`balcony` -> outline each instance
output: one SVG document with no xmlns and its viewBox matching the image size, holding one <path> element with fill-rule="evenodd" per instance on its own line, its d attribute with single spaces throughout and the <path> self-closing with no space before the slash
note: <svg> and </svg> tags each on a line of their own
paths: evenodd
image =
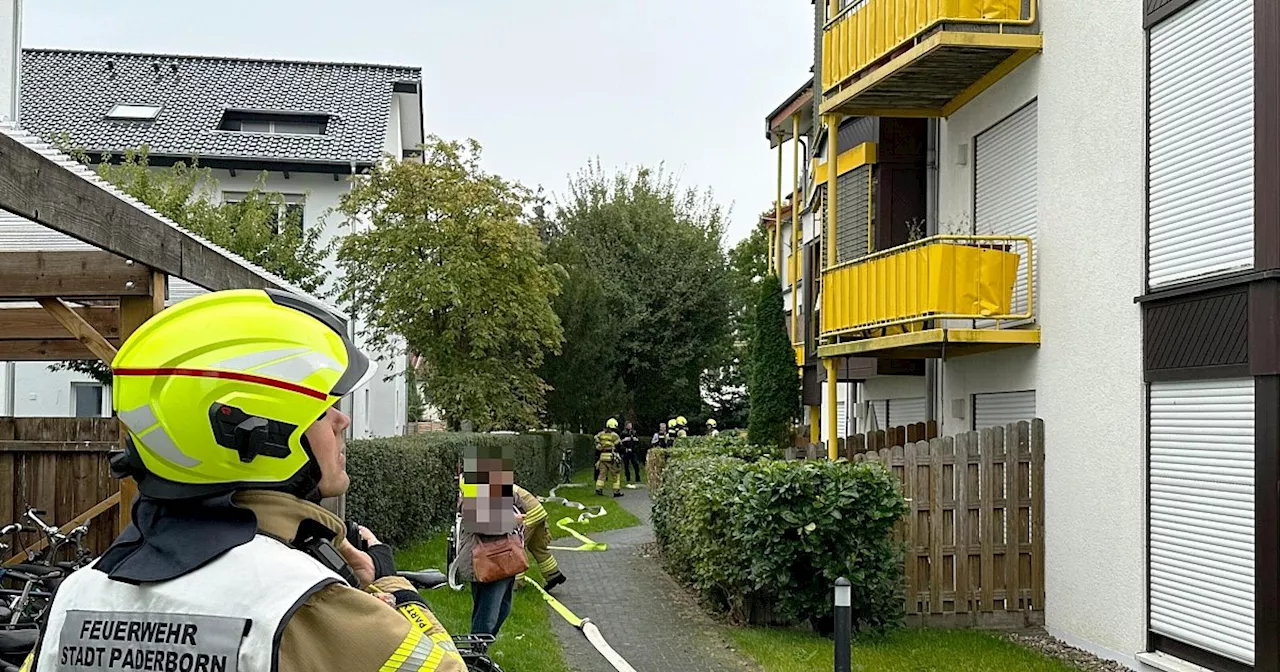
<svg viewBox="0 0 1280 672">
<path fill-rule="evenodd" d="M 1037 14 L 1037 0 L 830 0 L 832 6 L 843 6 L 824 27 L 822 74 L 824 99 L 821 108 L 824 114 L 894 117 L 947 117 L 1043 49 Z"/>
<path fill-rule="evenodd" d="M 958 356 L 1024 346 L 1039 346 L 1041 334 L 1036 324 L 1033 243 L 1028 236 L 965 236 L 945 235 L 930 237 L 831 267 L 823 272 L 820 357 L 851 356 L 905 359 L 922 359 Z"/>
</svg>

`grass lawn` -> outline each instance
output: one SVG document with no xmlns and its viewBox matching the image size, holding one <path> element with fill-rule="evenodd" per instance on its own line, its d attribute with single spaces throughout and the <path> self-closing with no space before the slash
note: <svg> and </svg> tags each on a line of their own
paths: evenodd
<svg viewBox="0 0 1280 672">
<path fill-rule="evenodd" d="M 852 667 L 853 671 L 878 672 L 1003 672 L 1009 670 L 1024 672 L 1073 672 L 1075 668 L 1019 646 L 996 635 L 976 631 L 902 630 L 883 637 L 868 637 L 855 642 L 852 648 Z M 728 628 L 726 635 L 738 648 L 756 661 L 768 672 L 808 672 L 812 670 L 831 670 L 834 664 L 834 644 L 831 640 L 806 631 L 763 628 Z"/>
<path fill-rule="evenodd" d="M 592 480 L 592 470 L 589 468 L 576 473 L 572 482 L 584 484 L 580 487 L 562 488 L 557 491 L 557 495 L 592 507 L 603 505 L 608 513 L 604 516 L 590 519 L 585 523 L 575 523 L 570 526 L 591 538 L 592 533 L 625 528 L 640 524 L 639 519 L 620 505 L 619 501 L 611 496 L 610 484 L 606 484 L 605 496 L 595 496 Z M 571 536 L 556 526 L 556 522 L 565 517 L 577 518 L 583 512 L 552 502 L 547 502 L 543 504 L 548 514 L 548 524 L 554 540 Z M 634 490 L 623 489 L 624 496 L 636 496 Z M 576 541 L 571 539 L 567 544 L 577 545 Z"/>
</svg>

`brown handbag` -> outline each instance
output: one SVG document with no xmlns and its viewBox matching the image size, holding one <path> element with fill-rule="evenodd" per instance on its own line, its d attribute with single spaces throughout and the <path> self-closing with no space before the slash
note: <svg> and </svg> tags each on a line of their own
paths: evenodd
<svg viewBox="0 0 1280 672">
<path fill-rule="evenodd" d="M 511 533 L 498 540 L 490 542 L 483 541 L 477 536 L 472 552 L 473 568 L 476 580 L 481 583 L 489 583 L 516 576 L 528 569 L 529 565 L 523 542 L 519 534 Z"/>
</svg>

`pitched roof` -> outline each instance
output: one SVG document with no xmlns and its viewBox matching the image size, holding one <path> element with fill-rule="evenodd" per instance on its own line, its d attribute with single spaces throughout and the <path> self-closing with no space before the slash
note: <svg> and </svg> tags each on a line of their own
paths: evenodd
<svg viewBox="0 0 1280 672">
<path fill-rule="evenodd" d="M 22 126 L 53 142 L 66 133 L 72 144 L 95 154 L 121 151 L 148 144 L 153 155 L 347 164 L 371 164 L 381 158 L 390 116 L 394 84 L 401 82 L 421 83 L 421 68 L 380 65 L 244 59 L 217 57 L 26 49 L 23 54 L 21 81 Z M 272 135 L 218 130 L 225 109 L 264 112 L 315 113 L 331 115 L 325 135 Z M 162 107 L 154 121 L 111 121 L 104 117 L 116 104 L 153 105 Z"/>
</svg>

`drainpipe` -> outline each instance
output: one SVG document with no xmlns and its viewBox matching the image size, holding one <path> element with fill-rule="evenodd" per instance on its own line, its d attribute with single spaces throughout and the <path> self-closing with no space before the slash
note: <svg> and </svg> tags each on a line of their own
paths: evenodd
<svg viewBox="0 0 1280 672">
<path fill-rule="evenodd" d="M 940 123 L 938 119 L 928 119 L 928 130 L 926 196 L 927 201 L 926 236 L 933 236 L 939 234 L 939 147 Z M 940 421 L 937 406 L 940 392 L 939 385 L 940 370 L 942 365 L 939 359 L 925 359 L 926 409 L 926 421 Z"/>
<path fill-rule="evenodd" d="M 3 415 L 11 417 L 16 416 L 16 363 L 12 362 L 4 362 L 3 382 L 4 388 L 4 397 L 6 403 Z"/>
</svg>

